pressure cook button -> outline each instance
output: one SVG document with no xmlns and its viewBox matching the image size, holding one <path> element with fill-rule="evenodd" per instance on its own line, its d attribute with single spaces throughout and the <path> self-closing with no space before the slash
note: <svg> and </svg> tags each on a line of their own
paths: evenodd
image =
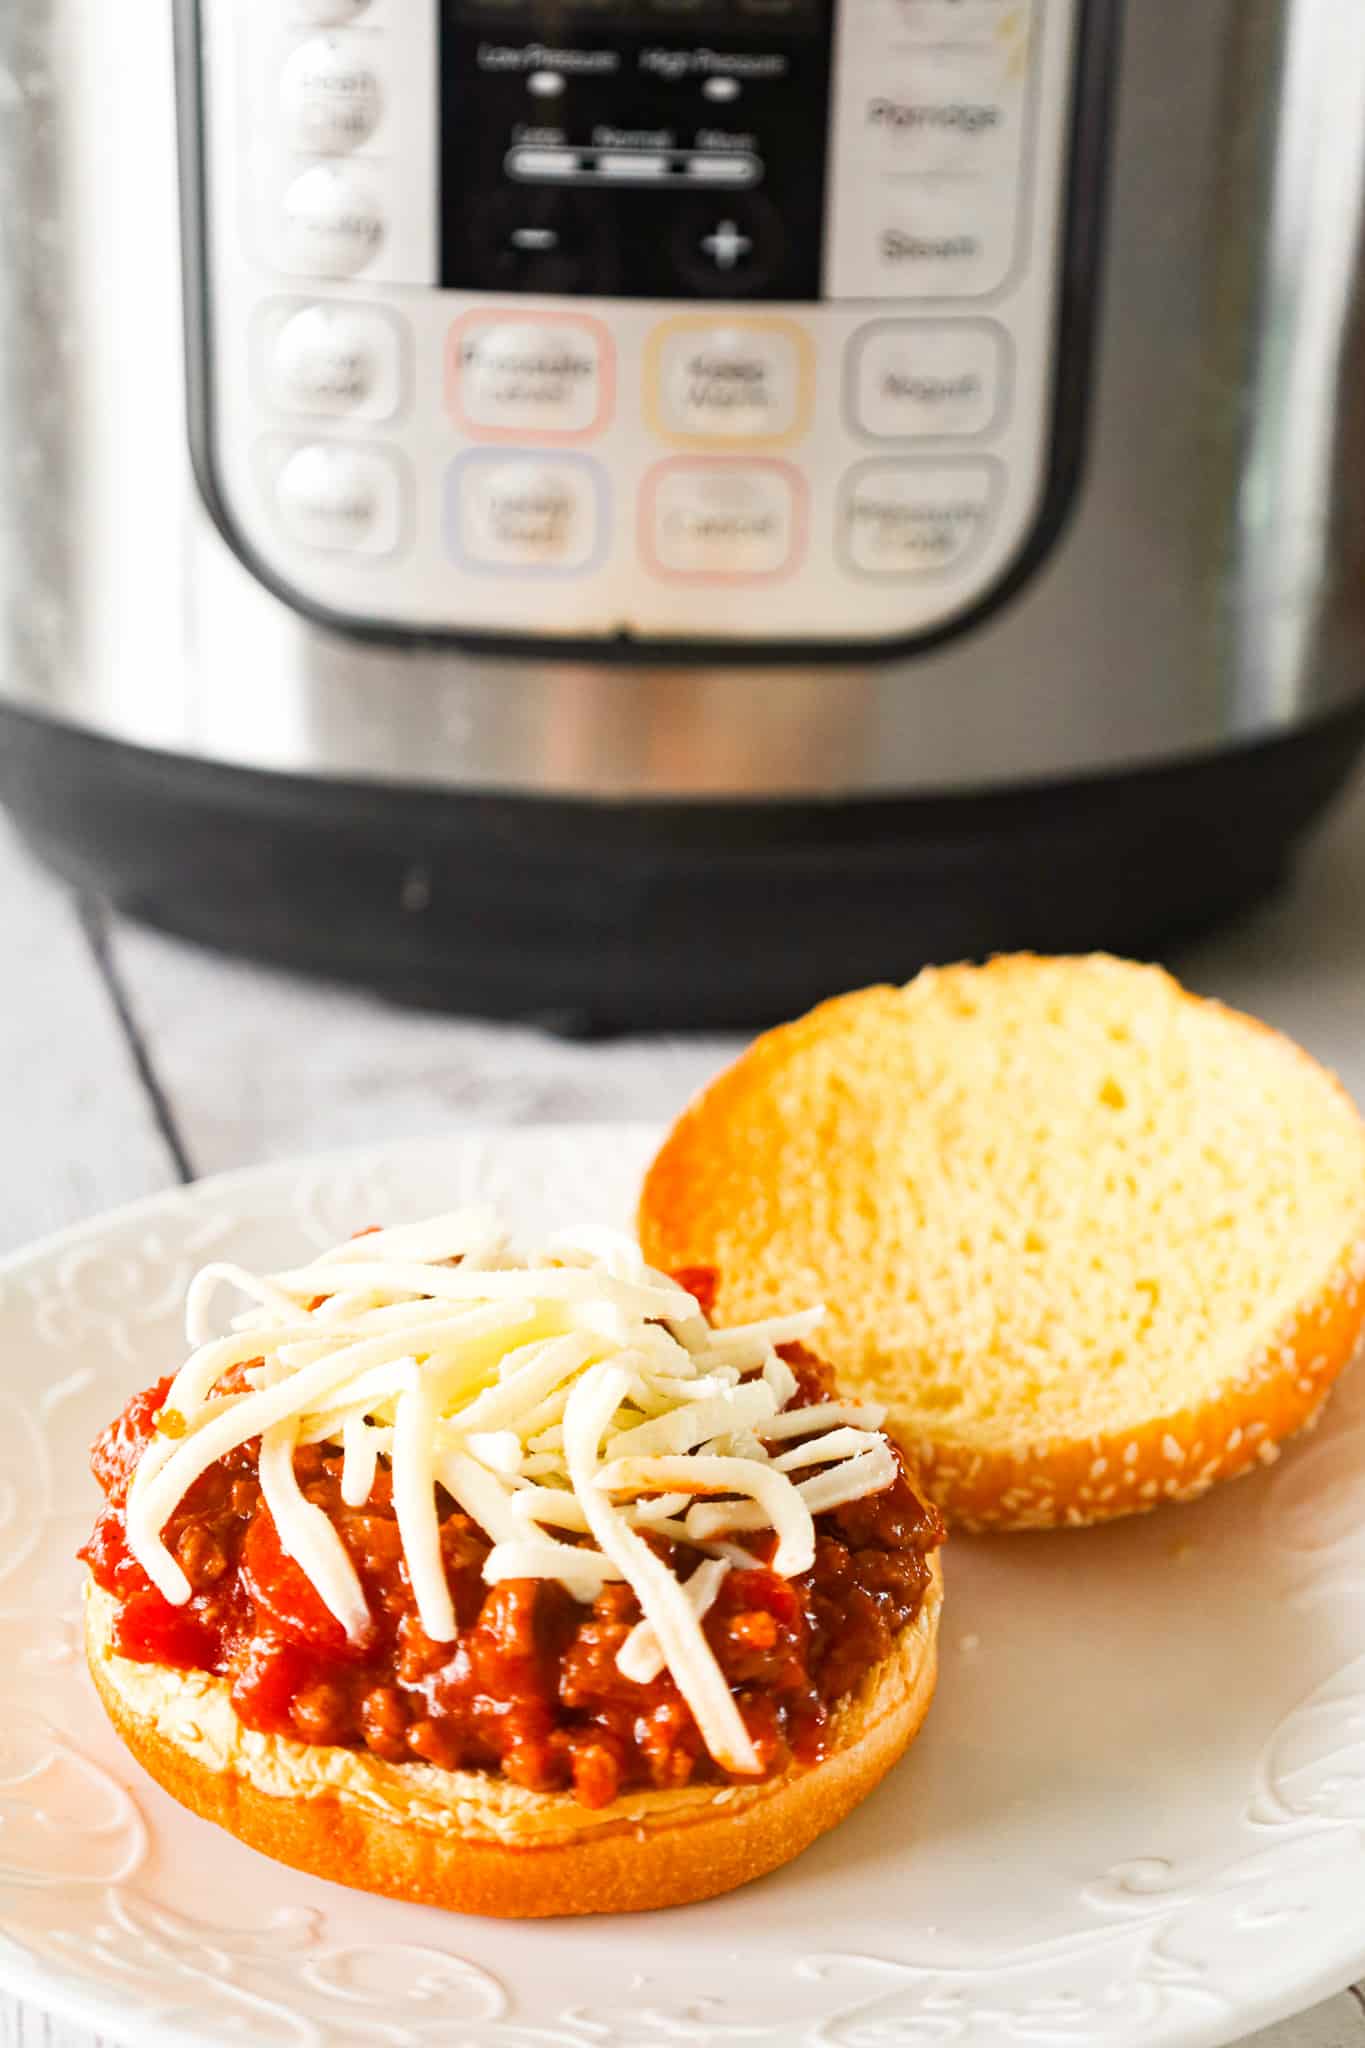
<svg viewBox="0 0 1365 2048">
<path fill-rule="evenodd" d="M 373 193 L 348 170 L 334 165 L 317 165 L 303 172 L 288 189 L 284 202 L 286 258 L 289 267 L 304 276 L 343 277 L 359 274 L 378 255 L 386 236 L 383 212 Z"/>
<path fill-rule="evenodd" d="M 587 317 L 568 314 L 553 318 L 522 320 L 478 313 L 459 321 L 452 332 L 449 362 L 451 407 L 464 428 L 476 434 L 577 438 L 590 435 L 603 425 L 610 401 L 612 349 L 606 329 Z"/>
<path fill-rule="evenodd" d="M 580 573 L 594 566 L 605 540 L 604 489 L 598 467 L 580 456 L 553 457 L 530 453 L 512 459 L 480 452 L 462 456 L 450 467 L 447 488 L 447 526 L 450 551 L 466 567 L 482 570 L 563 575 Z"/>
<path fill-rule="evenodd" d="M 371 420 L 388 420 L 399 410 L 403 399 L 402 344 L 398 327 L 390 315 L 373 307 L 321 304 L 286 312 L 275 320 L 267 368 L 270 398 L 279 410 Z"/>
<path fill-rule="evenodd" d="M 710 582 L 736 582 L 771 579 L 792 570 L 801 552 L 804 521 L 803 488 L 797 473 L 780 463 L 711 462 L 681 458 L 659 464 L 645 482 L 643 527 L 646 557 L 656 573 L 667 579 Z"/>
<path fill-rule="evenodd" d="M 299 151 L 341 155 L 364 145 L 376 132 L 382 113 L 381 81 L 363 46 L 336 35 L 316 37 L 297 48 L 287 60 L 281 78 L 281 108 L 291 143 Z"/>
<path fill-rule="evenodd" d="M 996 423 L 1004 402 L 1008 345 L 1004 329 L 983 321 L 887 321 L 872 323 L 853 339 L 850 361 L 850 393 L 853 422 L 858 431 L 880 440 L 972 436 L 984 433 Z"/>
<path fill-rule="evenodd" d="M 846 567 L 863 578 L 897 580 L 908 577 L 943 574 L 960 567 L 987 535 L 994 515 L 1001 472 L 989 461 L 932 464 L 878 460 L 862 464 L 845 479 L 838 512 L 838 545 Z"/>
<path fill-rule="evenodd" d="M 338 443 L 315 443 L 301 446 L 285 456 L 276 474 L 275 491 L 278 512 L 289 535 L 307 548 L 372 556 L 392 552 L 401 535 L 402 483 L 396 461 L 383 450 Z"/>
</svg>

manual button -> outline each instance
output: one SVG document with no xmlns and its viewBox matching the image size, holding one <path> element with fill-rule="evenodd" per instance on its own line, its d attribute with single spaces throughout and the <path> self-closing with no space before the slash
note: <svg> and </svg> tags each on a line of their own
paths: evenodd
<svg viewBox="0 0 1365 2048">
<path fill-rule="evenodd" d="M 584 438 L 601 430 L 610 414 L 612 394 L 612 343 L 605 327 L 587 316 L 566 314 L 538 319 L 479 312 L 458 320 L 451 332 L 448 356 L 448 396 L 455 419 L 469 432 L 494 437 L 509 435 L 557 440 Z"/>
<path fill-rule="evenodd" d="M 650 336 L 646 356 L 646 397 L 651 424 L 662 436 L 699 444 L 760 443 L 772 445 L 798 438 L 809 424 L 812 378 L 810 342 L 800 328 L 789 321 L 760 319 L 719 323 L 705 318 L 683 317 L 666 323 Z"/>
<path fill-rule="evenodd" d="M 838 507 L 838 549 L 845 566 L 858 576 L 891 579 L 947 573 L 959 567 L 988 534 L 994 516 L 1002 473 L 998 464 L 985 460 L 935 463 L 876 460 L 860 464 L 845 480 Z"/>
</svg>

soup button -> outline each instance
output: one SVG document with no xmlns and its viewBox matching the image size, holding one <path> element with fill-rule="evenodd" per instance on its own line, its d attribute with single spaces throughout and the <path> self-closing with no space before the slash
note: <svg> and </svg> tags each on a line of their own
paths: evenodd
<svg viewBox="0 0 1365 2048">
<path fill-rule="evenodd" d="M 804 536 L 804 488 L 796 471 L 781 463 L 745 463 L 680 459 L 658 465 L 646 481 L 643 504 L 643 552 L 655 572 L 671 578 L 720 582 L 766 579 L 786 574 L 799 558 Z"/>
</svg>

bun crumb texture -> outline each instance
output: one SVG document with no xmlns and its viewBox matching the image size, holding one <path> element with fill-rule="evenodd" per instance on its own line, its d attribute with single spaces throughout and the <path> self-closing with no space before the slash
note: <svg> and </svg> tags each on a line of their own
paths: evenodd
<svg viewBox="0 0 1365 2048">
<path fill-rule="evenodd" d="M 1295 1044 L 1252 1019 L 1185 992 L 1166 972 L 1113 959 L 1013 957 L 925 972 L 905 988 L 875 987 L 840 998 L 761 1038 L 684 1112 L 648 1173 L 640 1205 L 640 1241 L 653 1265 L 716 1267 L 720 1323 L 751 1320 L 794 1300 L 827 1303 L 820 1341 L 845 1393 L 883 1400 L 928 1494 L 959 1526 L 1022 1529 L 1093 1522 L 1200 1495 L 1216 1481 L 1272 1461 L 1283 1438 L 1313 1421 L 1365 1324 L 1365 1126 L 1338 1082 Z"/>
</svg>

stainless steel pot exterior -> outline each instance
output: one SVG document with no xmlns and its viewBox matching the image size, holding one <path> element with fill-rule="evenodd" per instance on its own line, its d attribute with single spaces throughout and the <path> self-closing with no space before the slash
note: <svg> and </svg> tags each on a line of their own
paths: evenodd
<svg viewBox="0 0 1365 2048">
<path fill-rule="evenodd" d="M 321 776 L 600 797 L 863 795 L 980 789 L 1174 759 L 1289 730 L 1365 688 L 1365 10 L 1321 0 L 1131 0 L 1119 63 L 1113 179 L 1088 464 L 1070 526 L 1035 579 L 984 626 L 917 658 L 840 667 L 629 667 L 469 656 L 354 642 L 316 630 L 255 585 L 212 529 L 191 481 L 183 420 L 170 18 L 153 0 L 7 0 L 0 31 L 0 696 L 91 729 L 179 754 Z"/>
</svg>

